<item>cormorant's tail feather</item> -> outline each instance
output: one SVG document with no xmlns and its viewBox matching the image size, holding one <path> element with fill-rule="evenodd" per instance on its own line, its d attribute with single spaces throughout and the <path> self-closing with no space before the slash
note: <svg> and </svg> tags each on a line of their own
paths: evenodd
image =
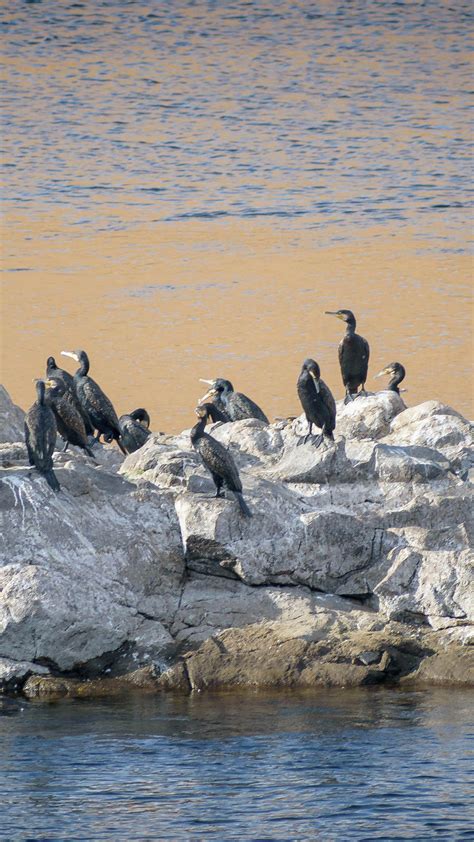
<svg viewBox="0 0 474 842">
<path fill-rule="evenodd" d="M 245 517 L 252 517 L 252 512 L 251 512 L 242 495 L 241 492 L 234 492 L 235 498 L 236 498 L 242 513 Z"/>
<path fill-rule="evenodd" d="M 58 492 L 60 491 L 60 485 L 55 474 L 54 473 L 53 468 L 49 470 L 44 472 L 43 474 L 46 480 L 53 491 Z"/>
<path fill-rule="evenodd" d="M 128 454 L 127 450 L 123 446 L 119 436 L 116 437 L 116 440 L 117 444 L 121 451 L 126 457 Z"/>
</svg>

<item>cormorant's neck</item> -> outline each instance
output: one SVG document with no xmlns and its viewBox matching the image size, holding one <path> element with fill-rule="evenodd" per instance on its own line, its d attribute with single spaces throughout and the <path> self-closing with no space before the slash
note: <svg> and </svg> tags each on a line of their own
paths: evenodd
<svg viewBox="0 0 474 842">
<path fill-rule="evenodd" d="M 89 360 L 86 353 L 84 351 L 80 358 L 80 367 L 76 373 L 80 376 L 86 376 L 88 373 L 90 365 Z"/>
<path fill-rule="evenodd" d="M 38 382 L 36 385 L 37 396 L 37 400 L 39 404 L 39 405 L 44 406 L 45 402 L 45 386 L 43 382 Z"/>
<path fill-rule="evenodd" d="M 190 435 L 191 443 L 194 444 L 203 436 L 206 424 L 207 418 L 202 416 L 198 421 L 193 427 Z"/>
<path fill-rule="evenodd" d="M 387 388 L 392 391 L 396 392 L 397 394 L 401 393 L 398 387 L 401 382 L 404 378 L 406 372 L 397 372 L 390 381 Z"/>
<path fill-rule="evenodd" d="M 346 325 L 346 335 L 350 336 L 355 334 L 356 323 L 355 319 L 352 320 L 347 322 Z"/>
<path fill-rule="evenodd" d="M 389 382 L 387 389 L 396 393 L 399 394 L 398 382 L 400 382 L 395 378 Z"/>
<path fill-rule="evenodd" d="M 148 413 L 144 408 L 140 408 L 135 410 L 130 413 L 130 417 L 140 423 L 145 423 L 149 428 L 150 422 L 150 418 Z"/>
<path fill-rule="evenodd" d="M 224 406 L 225 406 L 226 408 L 228 399 L 231 393 L 228 389 L 223 389 L 219 394 L 219 398 Z"/>
<path fill-rule="evenodd" d="M 218 408 L 215 404 L 210 403 L 207 408 L 210 416 L 213 423 L 218 422 L 223 422 L 228 421 L 226 417 Z"/>
</svg>

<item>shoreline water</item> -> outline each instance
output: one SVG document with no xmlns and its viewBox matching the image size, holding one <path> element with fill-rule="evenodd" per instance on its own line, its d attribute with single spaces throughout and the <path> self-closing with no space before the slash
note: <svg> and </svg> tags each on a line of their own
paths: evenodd
<svg viewBox="0 0 474 842">
<path fill-rule="evenodd" d="M 346 692 L 321 690 L 270 693 L 195 694 L 191 697 L 132 697 L 126 701 L 66 702 L 44 705 L 23 702 L 23 709 L 0 718 L 0 769 L 4 790 L 3 832 L 10 838 L 129 839 L 148 838 L 185 842 L 195 838 L 210 840 L 270 839 L 285 842 L 289 839 L 313 840 L 317 834 L 331 841 L 348 837 L 358 842 L 374 837 L 429 838 L 433 835 L 456 839 L 470 830 L 469 765 L 468 747 L 471 716 L 470 694 L 460 690 L 408 691 L 366 688 Z"/>
</svg>

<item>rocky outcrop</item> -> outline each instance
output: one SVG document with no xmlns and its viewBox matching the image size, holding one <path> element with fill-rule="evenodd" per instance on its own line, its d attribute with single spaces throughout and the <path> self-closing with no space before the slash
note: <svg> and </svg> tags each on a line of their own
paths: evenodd
<svg viewBox="0 0 474 842">
<path fill-rule="evenodd" d="M 0 384 L 0 443 L 6 443 L 22 441 L 24 437 L 24 420 L 25 412 L 13 403 L 7 391 L 4 386 Z"/>
<path fill-rule="evenodd" d="M 92 466 L 79 456 L 72 460 L 64 454 L 58 457 L 56 470 L 62 493 L 54 494 L 36 472 L 23 468 L 3 471 L 0 484 L 0 508 L 5 527 L 2 533 L 0 579 L 0 654 L 17 660 L 48 664 L 59 670 L 69 670 L 128 644 L 142 645 L 144 634 L 166 647 L 172 640 L 160 621 L 176 612 L 184 567 L 178 525 L 172 499 L 150 487 L 137 487 L 115 474 Z"/>
<path fill-rule="evenodd" d="M 339 405 L 335 442 L 318 448 L 300 441 L 307 428 L 304 417 L 268 426 L 255 419 L 211 426 L 212 435 L 233 451 L 253 518 L 242 519 L 234 499 L 213 499 L 214 485 L 190 445 L 188 430 L 178 436 L 155 434 L 125 461 L 116 446 L 94 447 L 95 462 L 74 448 L 53 457 L 62 492 L 56 495 L 28 464 L 22 439 L 0 445 L 0 510 L 3 521 L 0 566 L 0 688 L 23 688 L 31 695 L 48 693 L 93 694 L 106 676 L 110 693 L 131 686 L 122 676 L 145 668 L 133 686 L 182 689 L 259 684 L 344 686 L 379 681 L 440 679 L 449 651 L 465 677 L 472 650 L 467 630 L 474 617 L 472 589 L 472 488 L 470 481 L 472 426 L 452 409 L 432 401 L 407 410 L 398 394 L 384 392 Z M 2 399 L 7 417 L 12 417 L 8 400 Z"/>
</svg>

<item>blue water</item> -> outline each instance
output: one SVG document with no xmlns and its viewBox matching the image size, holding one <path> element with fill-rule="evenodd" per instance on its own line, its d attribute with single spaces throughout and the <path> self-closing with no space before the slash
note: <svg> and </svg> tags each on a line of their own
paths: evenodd
<svg viewBox="0 0 474 842">
<path fill-rule="evenodd" d="M 260 693 L 182 697 L 140 696 L 124 701 L 28 704 L 0 718 L 1 839 L 9 840 L 187 840 L 233 840 L 259 842 L 322 840 L 468 840 L 474 837 L 474 802 L 472 798 L 472 695 L 462 690 L 411 691 L 368 689 L 363 690 Z"/>
<path fill-rule="evenodd" d="M 97 230 L 173 220 L 267 217 L 299 227 L 366 226 L 382 223 L 416 224 L 436 238 L 433 227 L 446 224 L 462 249 L 459 226 L 465 226 L 470 193 L 472 70 L 469 55 L 473 5 L 463 0 L 412 2 L 364 0 L 329 2 L 244 0 L 222 3 L 211 0 L 162 0 L 146 4 L 132 0 L 98 0 L 94 3 L 19 0 L 3 6 L 0 21 L 8 76 L 3 98 L 5 197 L 7 210 L 24 215 L 56 206 L 70 225 Z"/>
</svg>

